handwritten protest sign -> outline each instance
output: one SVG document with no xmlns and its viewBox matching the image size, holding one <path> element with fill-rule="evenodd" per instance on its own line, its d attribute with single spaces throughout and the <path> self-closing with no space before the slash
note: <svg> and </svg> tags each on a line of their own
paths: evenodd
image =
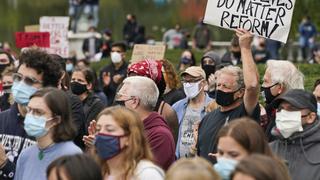
<svg viewBox="0 0 320 180">
<path fill-rule="evenodd" d="M 16 43 L 16 47 L 20 48 L 29 47 L 35 45 L 39 47 L 50 47 L 50 33 L 48 32 L 16 32 L 15 35 Z"/>
<path fill-rule="evenodd" d="M 63 57 L 68 57 L 69 55 L 68 33 L 69 17 L 41 17 L 40 20 L 40 31 L 43 32 L 49 32 L 50 34 L 50 48 L 46 49 L 48 53 L 57 54 Z"/>
<path fill-rule="evenodd" d="M 148 59 L 159 60 L 164 58 L 165 52 L 165 45 L 153 45 L 135 44 L 134 47 L 132 55 L 131 62 L 136 62 L 141 60 Z"/>
<path fill-rule="evenodd" d="M 231 29 L 242 28 L 247 30 L 253 33 L 253 34 L 268 38 L 286 43 L 290 29 L 295 0 L 208 0 L 206 10 L 204 21 L 205 23 L 215 25 L 224 28 Z"/>
</svg>

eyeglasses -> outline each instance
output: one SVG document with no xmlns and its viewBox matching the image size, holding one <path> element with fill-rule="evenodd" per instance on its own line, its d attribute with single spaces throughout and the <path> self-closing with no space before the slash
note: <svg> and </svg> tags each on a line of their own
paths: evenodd
<svg viewBox="0 0 320 180">
<path fill-rule="evenodd" d="M 22 74 L 17 73 L 13 73 L 12 78 L 13 76 L 13 81 L 15 82 L 19 82 L 23 80 L 26 84 L 31 86 L 35 84 L 40 84 L 43 82 L 32 77 L 27 76 L 23 76 Z"/>
</svg>

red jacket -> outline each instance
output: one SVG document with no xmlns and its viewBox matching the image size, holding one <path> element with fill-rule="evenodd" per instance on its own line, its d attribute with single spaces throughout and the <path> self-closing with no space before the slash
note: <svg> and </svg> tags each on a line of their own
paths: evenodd
<svg viewBox="0 0 320 180">
<path fill-rule="evenodd" d="M 147 140 L 151 147 L 151 149 L 155 158 L 155 162 L 165 170 L 167 170 L 171 164 L 175 161 L 175 145 L 173 136 L 166 122 L 163 118 L 162 116 L 155 112 L 151 114 L 143 121 L 145 133 L 146 133 Z"/>
</svg>

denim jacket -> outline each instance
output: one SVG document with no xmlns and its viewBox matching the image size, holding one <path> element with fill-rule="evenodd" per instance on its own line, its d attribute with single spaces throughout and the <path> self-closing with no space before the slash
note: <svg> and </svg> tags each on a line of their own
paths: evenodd
<svg viewBox="0 0 320 180">
<path fill-rule="evenodd" d="M 179 151 L 179 146 L 181 138 L 181 125 L 186 112 L 187 107 L 189 103 L 189 99 L 187 97 L 175 103 L 172 107 L 175 111 L 177 115 L 178 119 L 179 128 L 178 137 L 176 148 L 176 157 L 179 158 L 180 158 Z M 205 108 L 213 99 L 209 97 L 209 96 L 206 92 L 205 99 L 205 103 L 202 111 L 201 112 L 201 116 L 200 114 L 201 119 L 206 115 Z"/>
</svg>

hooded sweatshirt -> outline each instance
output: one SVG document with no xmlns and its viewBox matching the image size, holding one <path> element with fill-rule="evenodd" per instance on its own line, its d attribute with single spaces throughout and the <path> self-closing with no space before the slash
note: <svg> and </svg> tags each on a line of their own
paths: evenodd
<svg viewBox="0 0 320 180">
<path fill-rule="evenodd" d="M 147 140 L 150 145 L 152 151 L 155 158 L 155 162 L 161 167 L 165 170 L 167 170 L 170 165 L 175 161 L 175 145 L 173 136 L 166 122 L 163 118 L 162 116 L 155 112 L 153 112 L 143 121 L 145 133 Z"/>
<path fill-rule="evenodd" d="M 303 132 L 294 134 L 290 137 L 286 139 L 282 138 L 270 143 L 271 149 L 280 157 L 287 161 L 288 166 L 290 174 L 293 180 L 311 180 L 320 179 L 320 158 L 319 154 L 320 150 L 320 121 L 316 120 L 312 125 L 305 127 Z"/>
</svg>

